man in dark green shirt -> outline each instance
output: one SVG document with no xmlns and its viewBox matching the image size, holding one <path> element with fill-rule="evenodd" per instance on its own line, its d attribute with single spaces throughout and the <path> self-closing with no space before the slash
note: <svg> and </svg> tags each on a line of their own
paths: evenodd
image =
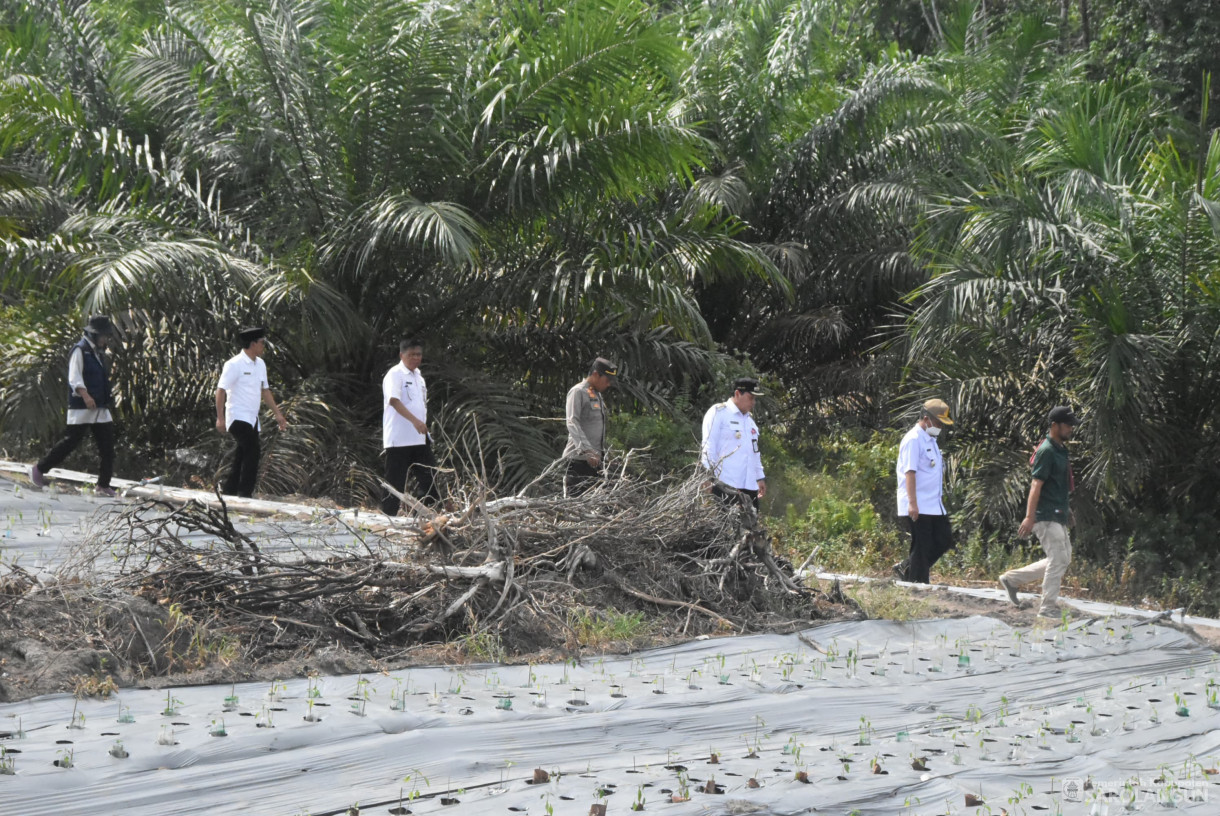
<svg viewBox="0 0 1220 816">
<path fill-rule="evenodd" d="M 1032 457 L 1032 480 L 1027 502 L 1026 514 L 1018 530 L 1018 537 L 1023 538 L 1034 532 L 1046 554 L 1046 558 L 1022 568 L 1011 570 L 1000 576 L 999 581 L 1013 603 L 1020 606 L 1017 588 L 1027 583 L 1042 581 L 1042 592 L 1039 616 L 1059 618 L 1057 603 L 1062 579 L 1071 561 L 1071 545 L 1068 529 L 1073 524 L 1068 495 L 1074 487 L 1066 442 L 1072 437 L 1077 419 L 1069 406 L 1056 406 L 1048 415 L 1050 427 L 1046 438 Z"/>
</svg>

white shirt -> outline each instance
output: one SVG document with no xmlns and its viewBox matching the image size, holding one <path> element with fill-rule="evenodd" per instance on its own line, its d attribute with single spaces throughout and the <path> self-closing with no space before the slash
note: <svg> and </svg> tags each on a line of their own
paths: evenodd
<svg viewBox="0 0 1220 816">
<path fill-rule="evenodd" d="M 759 448 L 759 434 L 757 426 L 750 415 L 741 413 L 735 404 L 730 400 L 712 406 L 705 414 L 702 433 L 701 462 L 723 484 L 737 489 L 758 490 L 758 482 L 765 480 Z"/>
<path fill-rule="evenodd" d="M 410 370 L 401 362 L 386 373 L 382 381 L 383 399 L 383 448 L 414 446 L 426 444 L 427 437 L 416 430 L 413 424 L 390 405 L 391 398 L 397 398 L 410 413 L 423 423 L 427 423 L 426 392 L 425 379 L 419 369 Z"/>
<path fill-rule="evenodd" d="M 226 428 L 230 427 L 233 422 L 238 420 L 246 422 L 257 429 L 259 427 L 258 418 L 263 389 L 269 388 L 266 366 L 262 358 L 252 358 L 243 350 L 224 364 L 217 388 L 228 392 L 225 406 L 226 416 Z"/>
<path fill-rule="evenodd" d="M 902 438 L 897 459 L 897 508 L 899 516 L 907 516 L 909 512 L 909 500 L 906 489 L 906 473 L 915 472 L 915 493 L 920 515 L 947 515 L 942 499 L 943 485 L 943 459 L 936 440 L 917 424 Z"/>
<path fill-rule="evenodd" d="M 112 416 L 108 407 L 90 409 L 88 408 L 78 409 L 68 408 L 67 413 L 67 425 L 96 424 L 112 422 Z M 70 355 L 69 362 L 68 384 L 70 389 L 75 393 L 77 389 L 85 387 L 83 376 L 83 351 L 75 347 Z M 101 353 L 86 334 L 86 339 L 100 358 Z"/>
</svg>

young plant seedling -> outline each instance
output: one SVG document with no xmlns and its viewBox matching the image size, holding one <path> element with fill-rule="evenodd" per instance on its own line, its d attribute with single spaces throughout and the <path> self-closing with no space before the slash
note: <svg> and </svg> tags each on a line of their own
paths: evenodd
<svg viewBox="0 0 1220 816">
<path fill-rule="evenodd" d="M 162 716 L 176 716 L 178 713 L 178 708 L 182 703 L 181 701 L 173 697 L 171 691 L 167 689 L 166 698 L 166 705 L 162 712 Z"/>
<path fill-rule="evenodd" d="M 644 811 L 646 800 L 644 794 L 644 788 L 641 784 L 637 789 L 637 795 L 631 807 L 631 811 Z"/>
<path fill-rule="evenodd" d="M 68 728 L 74 730 L 80 730 L 85 728 L 85 717 L 83 713 L 78 711 L 79 697 L 75 697 L 73 711 Z"/>
</svg>

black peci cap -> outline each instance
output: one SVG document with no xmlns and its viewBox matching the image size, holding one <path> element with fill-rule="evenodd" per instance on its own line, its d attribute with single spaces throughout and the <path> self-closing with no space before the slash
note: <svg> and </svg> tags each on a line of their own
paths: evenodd
<svg viewBox="0 0 1220 816">
<path fill-rule="evenodd" d="M 266 329 L 263 327 L 244 327 L 238 333 L 238 338 L 243 348 L 248 347 L 250 343 L 263 338 L 266 334 Z"/>
</svg>

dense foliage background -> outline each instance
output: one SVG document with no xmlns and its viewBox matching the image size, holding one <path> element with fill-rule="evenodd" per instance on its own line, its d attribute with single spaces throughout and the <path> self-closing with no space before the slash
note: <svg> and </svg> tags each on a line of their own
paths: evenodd
<svg viewBox="0 0 1220 816">
<path fill-rule="evenodd" d="M 380 379 L 404 334 L 424 336 L 434 424 L 457 478 L 477 468 L 508 488 L 537 474 L 562 449 L 561 396 L 597 353 L 622 361 L 619 443 L 653 443 L 655 470 L 688 466 L 701 413 L 736 371 L 759 371 L 778 395 L 762 406 L 775 482 L 772 506 L 798 546 L 893 529 L 888 460 L 913 406 L 934 393 L 953 404 L 959 423 L 948 441 L 962 568 L 988 569 L 1007 556 L 1028 480 L 1028 456 L 1054 403 L 1077 405 L 1081 576 L 1095 584 L 1215 610 L 1220 476 L 1220 149 L 1210 72 L 1220 60 L 1220 4 L 1211 0 L 948 1 L 874 0 L 416 2 L 412 0 L 0 0 L 0 309 L 0 440 L 13 457 L 41 449 L 61 429 L 64 357 L 89 312 L 108 312 L 123 329 L 116 360 L 125 476 L 172 468 L 177 479 L 210 482 L 224 443 L 211 427 L 214 381 L 240 323 L 271 327 L 270 371 L 293 428 L 269 436 L 263 489 L 365 501 L 379 467 Z"/>
</svg>

